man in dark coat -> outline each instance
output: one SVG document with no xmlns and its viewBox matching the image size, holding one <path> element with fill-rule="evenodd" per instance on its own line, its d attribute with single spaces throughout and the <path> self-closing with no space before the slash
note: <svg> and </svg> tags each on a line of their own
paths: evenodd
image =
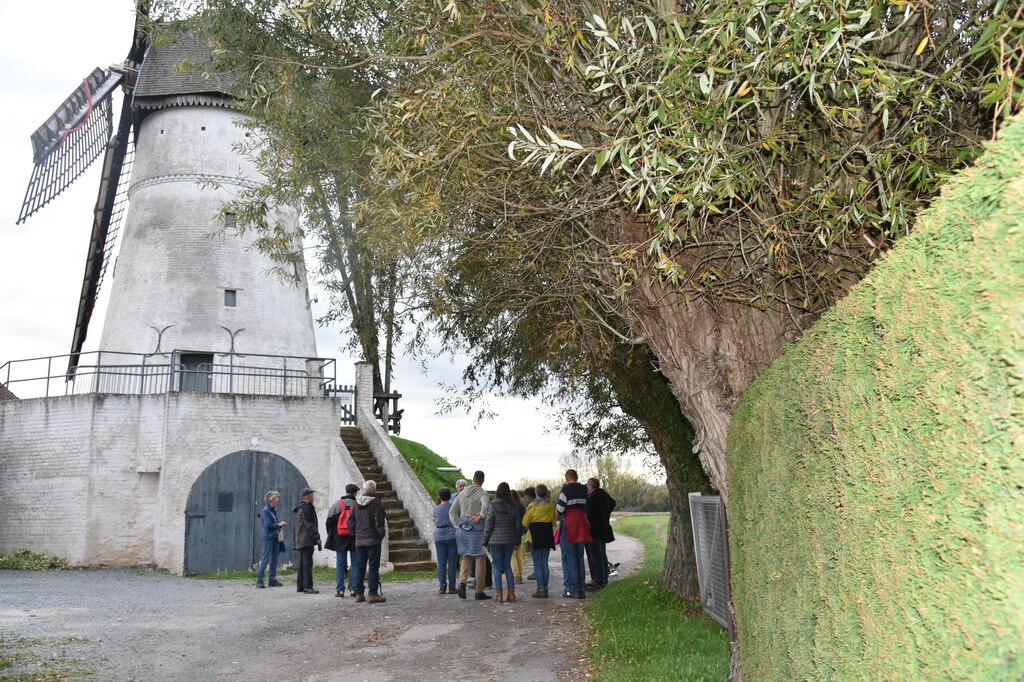
<svg viewBox="0 0 1024 682">
<path fill-rule="evenodd" d="M 345 575 L 348 572 L 348 588 L 351 592 L 351 596 L 356 596 L 354 575 L 355 555 L 354 535 L 352 533 L 353 524 L 351 518 L 351 513 L 355 504 L 355 494 L 360 491 L 357 485 L 350 483 L 345 486 L 345 494 L 332 504 L 326 522 L 327 539 L 324 545 L 327 549 L 336 552 L 336 597 L 343 598 L 346 590 Z M 339 529 L 339 520 L 342 516 L 343 510 L 347 510 L 348 517 L 345 521 L 344 528 Z"/>
<path fill-rule="evenodd" d="M 313 554 L 313 547 L 322 550 L 321 536 L 318 531 L 318 519 L 313 503 L 315 490 L 307 487 L 301 491 L 301 501 L 293 510 L 293 546 L 300 553 L 297 575 L 297 591 L 309 594 L 316 594 L 320 591 L 313 588 L 312 574 Z"/>
<path fill-rule="evenodd" d="M 606 586 L 609 580 L 609 575 L 606 544 L 615 540 L 610 521 L 610 516 L 616 505 L 615 501 L 605 490 L 601 488 L 599 478 L 590 478 L 587 482 L 587 517 L 590 523 L 592 536 L 592 542 L 586 545 L 586 553 L 591 579 L 587 586 L 587 590 L 598 590 Z"/>
<path fill-rule="evenodd" d="M 381 603 L 387 600 L 380 594 L 379 570 L 382 544 L 386 534 L 386 524 L 385 515 L 381 502 L 376 496 L 376 481 L 369 480 L 364 483 L 363 492 L 356 496 L 351 518 L 354 523 L 354 531 L 356 558 L 355 573 L 357 602 Z M 369 565 L 369 598 L 364 596 L 365 587 L 364 582 Z"/>
</svg>

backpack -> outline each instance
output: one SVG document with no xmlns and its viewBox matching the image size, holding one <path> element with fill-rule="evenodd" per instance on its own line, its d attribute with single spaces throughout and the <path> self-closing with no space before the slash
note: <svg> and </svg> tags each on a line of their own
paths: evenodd
<svg viewBox="0 0 1024 682">
<path fill-rule="evenodd" d="M 337 529 L 339 536 L 351 536 L 352 534 L 349 524 L 349 518 L 352 510 L 352 506 L 346 506 L 343 500 L 339 500 L 341 510 L 338 518 Z"/>
</svg>

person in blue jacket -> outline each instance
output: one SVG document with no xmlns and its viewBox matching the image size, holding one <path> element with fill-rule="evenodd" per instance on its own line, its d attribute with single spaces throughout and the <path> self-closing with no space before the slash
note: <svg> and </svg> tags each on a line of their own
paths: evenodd
<svg viewBox="0 0 1024 682">
<path fill-rule="evenodd" d="M 258 567 L 256 587 L 265 588 L 264 576 L 269 563 L 269 584 L 272 588 L 284 585 L 276 579 L 276 575 L 279 553 L 279 530 L 289 524 L 279 521 L 275 509 L 280 499 L 279 491 L 271 490 L 264 495 L 266 504 L 261 513 L 261 518 L 263 529 L 263 546 L 261 559 Z"/>
</svg>

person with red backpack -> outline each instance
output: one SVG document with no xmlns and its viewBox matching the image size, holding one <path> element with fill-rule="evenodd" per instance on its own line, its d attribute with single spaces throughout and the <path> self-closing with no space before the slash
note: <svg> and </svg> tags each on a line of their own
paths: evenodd
<svg viewBox="0 0 1024 682">
<path fill-rule="evenodd" d="M 346 572 L 348 573 L 348 588 L 352 597 L 356 596 L 354 571 L 355 559 L 354 526 L 351 514 L 355 500 L 355 494 L 360 490 L 357 485 L 351 483 L 346 485 L 345 494 L 332 504 L 326 522 L 327 537 L 326 548 L 336 552 L 336 597 L 344 598 L 346 586 L 345 580 Z"/>
</svg>

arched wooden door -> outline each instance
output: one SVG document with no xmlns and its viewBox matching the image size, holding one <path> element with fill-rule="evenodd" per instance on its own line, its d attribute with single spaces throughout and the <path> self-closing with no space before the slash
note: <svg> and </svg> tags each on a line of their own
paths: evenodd
<svg viewBox="0 0 1024 682">
<path fill-rule="evenodd" d="M 265 503 L 263 497 L 268 490 L 280 490 L 281 499 L 277 507 L 279 519 L 291 522 L 291 510 L 299 501 L 298 496 L 307 483 L 300 471 L 285 459 L 272 453 L 248 450 L 232 453 L 218 460 L 203 471 L 191 488 L 186 505 L 184 571 L 185 575 L 251 570 L 259 561 L 262 549 L 260 513 Z M 280 558 L 280 563 L 295 562 L 290 533 L 286 530 L 285 543 L 289 551 Z"/>
</svg>

